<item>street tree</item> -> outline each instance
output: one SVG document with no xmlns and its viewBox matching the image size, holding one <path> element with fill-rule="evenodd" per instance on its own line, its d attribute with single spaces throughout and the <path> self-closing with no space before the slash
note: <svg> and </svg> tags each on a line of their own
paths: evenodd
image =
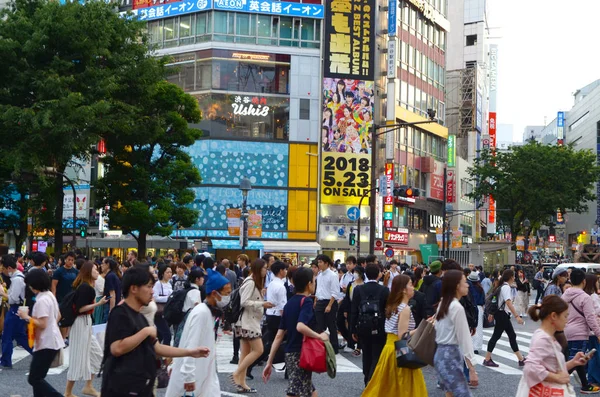
<svg viewBox="0 0 600 397">
<path fill-rule="evenodd" d="M 556 215 L 557 211 L 581 213 L 587 211 L 589 201 L 596 199 L 595 189 L 600 177 L 600 168 L 597 164 L 596 154 L 589 150 L 574 150 L 572 146 L 561 146 L 543 145 L 537 142 L 529 142 L 522 146 L 512 146 L 509 151 L 494 153 L 488 149 L 481 151 L 468 171 L 475 188 L 469 196 L 482 205 L 490 195 L 496 200 L 497 216 L 502 223 L 510 227 L 513 243 L 523 230 L 522 224 L 525 219 L 529 219 L 532 225 L 541 225 Z"/>
<path fill-rule="evenodd" d="M 121 229 L 125 233 L 132 235 L 137 241 L 140 254 L 145 255 L 148 235 L 168 236 L 178 227 L 188 227 L 195 223 L 199 214 L 189 206 L 195 199 L 193 187 L 199 185 L 201 181 L 199 172 L 184 149 L 201 137 L 201 132 L 188 124 L 200 122 L 201 116 L 197 100 L 177 86 L 166 81 L 167 72 L 166 59 L 159 59 L 146 55 L 138 59 L 139 65 L 134 76 L 123 75 L 122 88 L 116 96 L 121 108 L 119 117 L 105 116 L 111 129 L 104 134 L 107 153 L 102 160 L 106 167 L 105 176 L 98 181 L 97 190 L 100 205 L 109 207 L 109 226 Z"/>
<path fill-rule="evenodd" d="M 49 167 L 62 174 L 74 159 L 88 159 L 92 147 L 109 128 L 103 116 L 111 114 L 118 119 L 122 106 L 113 100 L 115 91 L 120 91 L 121 75 L 137 68 L 140 57 L 145 57 L 148 51 L 147 41 L 142 39 L 144 24 L 134 19 L 121 18 L 116 12 L 114 4 L 107 4 L 103 1 L 69 2 L 63 5 L 59 1 L 41 0 L 15 0 L 0 12 L 0 109 L 0 147 L 14 170 L 40 173 Z M 55 247 L 58 252 L 62 251 L 63 179 L 56 174 L 50 179 L 54 186 L 52 199 L 54 219 L 51 227 L 55 229 Z M 0 175 L 4 181 L 8 175 Z"/>
</svg>

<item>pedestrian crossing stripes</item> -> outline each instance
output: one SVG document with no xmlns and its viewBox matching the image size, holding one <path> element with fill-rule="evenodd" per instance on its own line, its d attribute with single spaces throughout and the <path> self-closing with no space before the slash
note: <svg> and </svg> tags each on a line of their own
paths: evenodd
<svg viewBox="0 0 600 397">
<path fill-rule="evenodd" d="M 219 336 L 216 348 L 217 358 L 217 368 L 219 373 L 233 373 L 237 368 L 237 364 L 229 364 L 233 354 L 233 339 L 231 335 L 224 334 Z M 337 373 L 362 373 L 362 369 L 355 365 L 341 354 L 336 355 L 337 363 Z M 59 375 L 68 369 L 69 359 L 69 346 L 63 350 L 64 357 L 63 366 L 56 368 L 49 369 L 48 375 Z M 29 356 L 29 353 L 20 347 L 15 347 L 13 355 L 13 365 Z M 276 365 L 277 369 L 284 365 Z"/>
<path fill-rule="evenodd" d="M 518 367 L 518 360 L 511 348 L 507 337 L 505 332 L 497 343 L 492 355 L 492 360 L 500 366 L 498 367 L 485 367 L 491 370 L 507 375 L 522 375 L 522 369 Z M 532 333 L 526 332 L 514 331 L 517 335 L 517 341 L 519 346 L 519 350 L 526 356 L 530 348 Z M 489 341 L 493 333 L 493 328 L 483 330 L 483 349 L 479 351 L 479 355 L 476 355 L 476 364 L 483 366 L 483 363 L 487 349 L 486 348 Z"/>
</svg>

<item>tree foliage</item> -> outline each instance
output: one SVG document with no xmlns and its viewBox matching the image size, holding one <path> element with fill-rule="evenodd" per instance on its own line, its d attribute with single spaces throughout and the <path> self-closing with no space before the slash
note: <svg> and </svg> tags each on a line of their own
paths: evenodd
<svg viewBox="0 0 600 397">
<path fill-rule="evenodd" d="M 165 81 L 166 74 L 165 61 L 145 56 L 140 61 L 140 68 L 122 82 L 123 88 L 115 97 L 122 109 L 118 117 L 107 116 L 114 128 L 105 134 L 108 155 L 102 159 L 108 170 L 97 185 L 100 204 L 110 206 L 109 219 L 111 227 L 118 227 L 138 240 L 138 250 L 143 253 L 146 249 L 146 239 L 149 234 L 169 236 L 177 226 L 189 227 L 197 220 L 198 212 L 189 207 L 196 196 L 191 187 L 201 182 L 199 172 L 183 148 L 190 146 L 202 135 L 200 131 L 189 127 L 188 123 L 199 122 L 201 117 L 197 100 L 177 86 Z"/>
<path fill-rule="evenodd" d="M 494 156 L 490 150 L 483 150 L 468 171 L 475 188 L 470 197 L 482 204 L 490 194 L 495 198 L 498 211 L 498 219 L 511 228 L 513 242 L 522 229 L 521 223 L 527 218 L 535 226 L 548 221 L 557 211 L 582 213 L 588 210 L 587 202 L 596 199 L 595 187 L 600 178 L 600 169 L 597 165 L 596 154 L 589 150 L 575 151 L 572 146 L 555 146 L 545 145 L 535 142 L 530 142 L 522 146 L 513 146 L 509 152 L 497 152 Z"/>
</svg>

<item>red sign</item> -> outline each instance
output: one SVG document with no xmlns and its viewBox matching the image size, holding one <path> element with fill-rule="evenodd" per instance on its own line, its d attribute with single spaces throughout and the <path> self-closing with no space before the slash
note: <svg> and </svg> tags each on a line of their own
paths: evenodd
<svg viewBox="0 0 600 397">
<path fill-rule="evenodd" d="M 377 250 L 383 250 L 383 241 L 381 240 L 377 240 L 375 241 L 375 245 L 374 249 Z"/>
<path fill-rule="evenodd" d="M 35 239 L 32 243 L 32 250 L 33 252 L 38 251 L 38 241 L 35 241 Z"/>
<path fill-rule="evenodd" d="M 104 140 L 105 139 L 101 139 L 98 144 L 97 147 L 98 153 L 102 154 L 106 154 L 106 144 Z"/>
<path fill-rule="evenodd" d="M 556 242 L 556 236 L 554 235 L 549 235 L 549 242 L 554 242 L 552 243 Z"/>
<path fill-rule="evenodd" d="M 455 184 L 455 175 L 454 171 L 447 171 L 447 202 L 450 203 L 454 203 L 456 199 L 455 194 L 456 187 Z"/>
<path fill-rule="evenodd" d="M 496 143 L 497 134 L 496 133 L 497 129 L 496 118 L 496 112 L 490 112 L 489 115 L 489 127 L 490 145 L 494 153 L 497 146 Z"/>
<path fill-rule="evenodd" d="M 393 196 L 388 196 L 384 197 L 384 205 L 387 205 L 394 204 Z"/>
<path fill-rule="evenodd" d="M 496 219 L 495 214 L 496 216 L 496 204 L 495 199 L 491 196 L 489 196 L 489 203 L 488 220 L 488 224 L 492 224 L 495 223 Z"/>
<path fill-rule="evenodd" d="M 391 220 L 385 220 L 384 222 L 384 226 L 385 228 L 389 228 L 393 227 L 393 221 Z"/>
<path fill-rule="evenodd" d="M 387 230 L 384 234 L 384 242 L 389 243 L 408 245 L 409 236 L 408 232 L 388 232 Z"/>
<path fill-rule="evenodd" d="M 181 2 L 183 0 L 133 0 L 132 10 L 151 7 L 160 5 L 165 4 Z"/>
</svg>

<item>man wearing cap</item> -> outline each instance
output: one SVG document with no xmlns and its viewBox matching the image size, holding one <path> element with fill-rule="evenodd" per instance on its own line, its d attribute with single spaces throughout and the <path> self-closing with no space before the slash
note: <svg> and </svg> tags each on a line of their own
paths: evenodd
<svg viewBox="0 0 600 397">
<path fill-rule="evenodd" d="M 430 269 L 430 275 L 424 277 L 423 282 L 421 288 L 421 292 L 425 293 L 428 307 L 433 307 L 434 301 L 435 290 L 434 285 L 440 278 L 441 274 L 441 267 L 442 263 L 436 260 L 431 263 L 429 267 Z"/>
<path fill-rule="evenodd" d="M 216 319 L 222 316 L 222 310 L 229 302 L 232 289 L 230 281 L 216 271 L 208 269 L 206 280 L 206 300 L 202 303 L 196 305 L 189 315 L 185 323 L 179 347 L 186 349 L 201 346 L 207 346 L 210 352 L 207 357 L 197 359 L 192 357 L 176 358 L 173 363 L 172 372 L 166 393 L 166 397 L 180 397 L 188 393 L 198 397 L 213 397 L 221 394 L 216 365 Z"/>
</svg>

